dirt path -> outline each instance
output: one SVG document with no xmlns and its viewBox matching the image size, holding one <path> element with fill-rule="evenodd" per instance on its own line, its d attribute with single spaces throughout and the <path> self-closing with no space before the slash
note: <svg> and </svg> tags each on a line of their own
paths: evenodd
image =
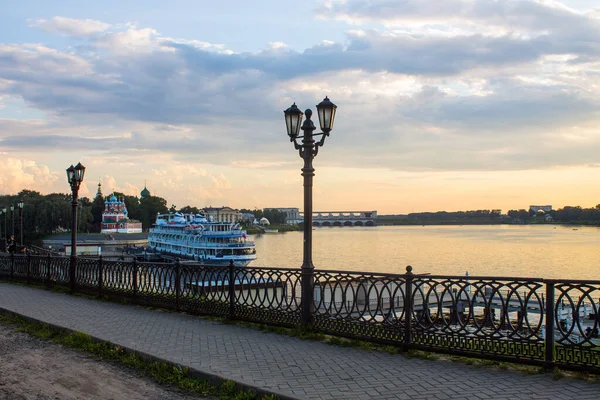
<svg viewBox="0 0 600 400">
<path fill-rule="evenodd" d="M 126 368 L 89 358 L 85 355 L 59 345 L 37 339 L 4 325 L 0 325 L 0 400 L 44 400 L 48 399 L 65 400 L 115 400 L 119 399 L 136 400 L 189 400 L 202 398 L 184 394 L 158 385 L 148 378 L 140 376 L 133 371 Z"/>
</svg>

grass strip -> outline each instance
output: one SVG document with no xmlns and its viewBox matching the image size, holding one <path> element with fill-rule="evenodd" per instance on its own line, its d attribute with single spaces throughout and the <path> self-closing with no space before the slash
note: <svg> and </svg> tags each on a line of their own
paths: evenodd
<svg viewBox="0 0 600 400">
<path fill-rule="evenodd" d="M 261 397 L 251 390 L 243 390 L 233 381 L 226 380 L 219 385 L 213 385 L 209 381 L 198 379 L 190 375 L 189 368 L 169 363 L 148 360 L 140 355 L 108 342 L 95 340 L 89 335 L 79 332 L 71 332 L 53 327 L 45 323 L 32 322 L 14 314 L 0 312 L 0 324 L 10 326 L 21 332 L 26 333 L 33 337 L 65 346 L 69 348 L 90 354 L 97 359 L 123 365 L 151 378 L 158 384 L 172 386 L 183 392 L 196 394 L 200 396 L 211 396 L 223 400 L 275 400 L 279 398 L 274 395 L 265 395 Z"/>
</svg>

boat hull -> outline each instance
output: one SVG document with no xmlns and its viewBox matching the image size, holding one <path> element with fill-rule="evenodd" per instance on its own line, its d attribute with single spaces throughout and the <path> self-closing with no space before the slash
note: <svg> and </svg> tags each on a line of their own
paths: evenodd
<svg viewBox="0 0 600 400">
<path fill-rule="evenodd" d="M 243 258 L 239 257 L 226 257 L 204 258 L 196 258 L 181 254 L 163 251 L 159 252 L 150 251 L 145 254 L 146 258 L 149 259 L 163 258 L 171 261 L 175 259 L 180 259 L 180 260 L 204 266 L 229 266 L 233 259 L 234 266 L 239 267 L 247 267 L 252 261 L 256 259 L 256 256 L 247 256 Z"/>
</svg>

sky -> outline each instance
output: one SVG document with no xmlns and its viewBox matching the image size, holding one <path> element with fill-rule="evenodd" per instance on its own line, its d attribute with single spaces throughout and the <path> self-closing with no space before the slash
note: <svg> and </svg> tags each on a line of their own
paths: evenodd
<svg viewBox="0 0 600 400">
<path fill-rule="evenodd" d="M 180 208 L 186 205 L 242 208 L 303 207 L 302 160 L 287 137 L 283 111 L 295 102 L 301 109 L 312 108 L 327 95 L 338 107 L 334 128 L 314 161 L 314 211 L 377 210 L 380 214 L 481 209 L 518 209 L 537 204 L 594 206 L 600 202 L 600 10 L 597 0 L 534 1 L 530 0 L 313 0 L 291 3 L 278 0 L 233 1 L 90 1 L 0 0 L 0 194 L 15 194 L 24 188 L 45 193 L 70 191 L 64 169 L 80 161 L 87 168 L 80 195 L 93 197 L 100 181 L 105 195 L 114 190 L 135 196 L 145 187 Z"/>
</svg>

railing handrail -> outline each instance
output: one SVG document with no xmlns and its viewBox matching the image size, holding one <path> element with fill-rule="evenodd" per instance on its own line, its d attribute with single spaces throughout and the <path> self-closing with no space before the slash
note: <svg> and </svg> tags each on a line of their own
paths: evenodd
<svg viewBox="0 0 600 400">
<path fill-rule="evenodd" d="M 582 368 L 600 373 L 597 361 L 600 356 L 600 281 L 487 276 L 427 275 L 414 274 L 407 266 L 407 274 L 389 274 L 373 272 L 317 270 L 310 284 L 315 299 L 311 312 L 316 331 L 414 348 L 448 351 L 476 357 L 481 356 L 553 367 Z M 75 257 L 28 254 L 0 254 L 0 279 L 70 286 L 72 291 L 120 299 L 127 298 L 136 303 L 192 312 L 239 318 L 267 324 L 298 326 L 301 320 L 301 268 L 237 267 L 233 264 L 216 267 L 178 261 L 171 263 L 144 262 L 85 257 Z"/>
<path fill-rule="evenodd" d="M 551 278 L 514 277 L 492 276 L 478 275 L 474 276 L 454 275 L 435 275 L 427 273 L 423 274 L 414 273 L 410 275 L 415 279 L 421 278 L 426 279 L 439 279 L 456 280 L 473 285 L 475 282 L 470 281 L 501 281 L 504 283 L 517 282 L 522 283 L 526 282 L 539 283 L 568 284 L 588 284 L 595 285 L 600 284 L 600 280 L 591 280 Z M 363 271 L 337 270 L 317 269 L 314 274 L 334 274 L 357 275 L 372 278 L 390 277 L 406 279 L 407 274 L 388 273 Z M 235 268 L 246 269 L 261 269 L 271 271 L 275 270 L 288 271 L 300 271 L 300 268 L 283 268 L 277 267 L 255 266 L 237 267 Z M 185 265 L 195 265 L 202 266 L 202 262 L 191 260 Z M 69 259 L 69 257 L 59 253 L 50 253 L 57 256 L 53 258 L 60 258 Z M 15 253 L 14 257 L 27 257 L 27 254 Z M 157 262 L 143 261 L 144 264 L 162 264 Z M 31 254 L 32 257 L 46 257 L 43 255 L 35 254 Z M 0 253 L 0 256 L 10 256 L 10 253 Z M 163 265 L 170 265 L 173 263 L 164 262 Z M 79 258 L 88 259 L 84 256 L 77 256 Z M 89 260 L 96 260 L 95 256 Z M 124 260 L 120 262 L 128 262 Z"/>
</svg>

